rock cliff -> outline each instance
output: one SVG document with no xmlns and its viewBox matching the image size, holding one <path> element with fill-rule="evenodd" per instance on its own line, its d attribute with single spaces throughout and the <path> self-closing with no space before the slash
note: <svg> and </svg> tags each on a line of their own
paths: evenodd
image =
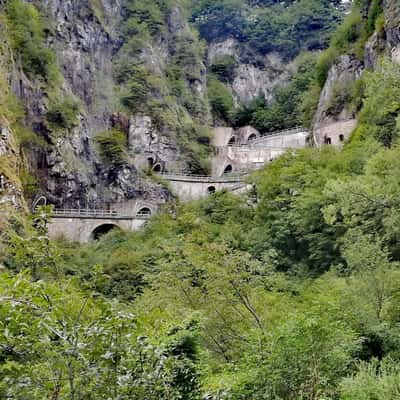
<svg viewBox="0 0 400 400">
<path fill-rule="evenodd" d="M 245 53 L 242 45 L 238 41 L 233 38 L 228 38 L 222 41 L 212 41 L 208 46 L 208 64 L 211 65 L 219 59 L 225 56 L 229 56 L 234 58 L 236 65 L 232 79 L 229 84 L 237 104 L 245 104 L 250 102 L 259 96 L 263 96 L 270 102 L 273 98 L 273 92 L 275 88 L 289 82 L 290 74 L 292 69 L 290 63 L 285 62 L 280 54 L 276 52 L 272 52 L 265 55 L 257 57 L 257 62 L 248 58 Z"/>
<path fill-rule="evenodd" d="M 325 143 L 339 145 L 350 136 L 357 125 L 356 114 L 357 110 L 350 102 L 354 87 L 364 71 L 376 69 L 381 57 L 386 57 L 400 63 L 400 6 L 397 0 L 386 0 L 382 3 L 383 17 L 383 26 L 373 32 L 363 47 L 363 58 L 351 52 L 337 58 L 330 69 L 319 100 L 318 107 L 313 124 L 313 143 L 319 146 Z M 364 14 L 368 16 L 368 9 L 364 9 Z"/>
</svg>

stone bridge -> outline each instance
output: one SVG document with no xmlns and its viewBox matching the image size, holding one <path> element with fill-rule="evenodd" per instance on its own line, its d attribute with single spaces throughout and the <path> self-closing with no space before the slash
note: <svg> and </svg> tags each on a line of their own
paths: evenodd
<svg viewBox="0 0 400 400">
<path fill-rule="evenodd" d="M 163 174 L 161 176 L 168 184 L 173 194 L 183 201 L 198 200 L 218 191 L 225 190 L 238 193 L 244 191 L 248 185 L 246 184 L 245 180 L 246 174 L 233 175 L 229 175 L 218 177 L 206 176 L 184 175 Z"/>
<path fill-rule="evenodd" d="M 50 237 L 55 238 L 62 237 L 69 241 L 80 242 L 88 242 L 99 238 L 113 229 L 119 229 L 127 231 L 135 231 L 141 229 L 151 217 L 153 211 L 149 208 L 145 207 L 134 215 L 125 215 L 115 210 L 101 210 L 79 209 L 55 209 L 52 215 L 51 222 L 48 227 Z"/>
</svg>

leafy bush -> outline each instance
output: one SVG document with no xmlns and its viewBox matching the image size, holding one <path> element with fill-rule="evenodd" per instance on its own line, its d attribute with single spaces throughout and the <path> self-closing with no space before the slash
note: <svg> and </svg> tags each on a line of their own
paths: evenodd
<svg viewBox="0 0 400 400">
<path fill-rule="evenodd" d="M 376 399 L 383 400 L 397 400 L 400 396 L 400 368 L 397 361 L 390 359 L 386 359 L 382 361 L 374 360 L 368 363 L 365 362 L 358 365 L 358 371 L 353 377 L 344 379 L 340 388 L 341 393 L 340 400 Z"/>
<path fill-rule="evenodd" d="M 40 77 L 46 81 L 53 83 L 59 80 L 60 77 L 55 57 L 52 51 L 46 47 L 45 42 L 44 24 L 35 6 L 22 0 L 10 0 L 6 5 L 7 23 L 13 48 L 19 56 L 24 70 L 28 75 Z"/>
<path fill-rule="evenodd" d="M 60 95 L 61 98 L 55 98 L 55 94 L 53 94 L 50 99 L 50 104 L 48 110 L 46 114 L 46 119 L 51 129 L 55 131 L 62 129 L 69 130 L 77 126 L 79 122 L 78 119 L 78 115 L 80 108 L 78 102 L 71 96 L 64 96 Z"/>
<path fill-rule="evenodd" d="M 210 75 L 207 84 L 208 92 L 208 96 L 212 111 L 215 117 L 229 123 L 232 117 L 234 109 L 234 103 L 231 91 L 221 82 L 214 76 Z"/>
<path fill-rule="evenodd" d="M 346 54 L 353 55 L 363 62 L 365 46 L 365 44 L 372 33 L 376 30 L 379 32 L 383 29 L 382 22 L 382 16 L 383 10 L 381 6 L 382 0 L 362 0 L 354 2 L 351 13 L 347 16 L 343 22 L 336 30 L 331 39 L 329 48 L 321 55 L 317 65 L 317 81 L 322 89 L 328 76 L 329 70 L 339 55 Z"/>
<path fill-rule="evenodd" d="M 151 73 L 146 65 L 141 64 L 137 65 L 133 65 L 129 66 L 129 71 L 123 71 L 128 75 L 125 84 L 127 89 L 126 92 L 121 99 L 122 104 L 133 112 L 145 111 L 148 107 L 148 102 L 153 96 L 159 98 L 163 90 L 164 83 L 161 77 Z"/>
<path fill-rule="evenodd" d="M 236 59 L 232 56 L 222 56 L 213 61 L 213 62 L 210 66 L 210 71 L 217 76 L 220 81 L 225 82 L 232 82 L 234 76 L 237 63 Z"/>
<path fill-rule="evenodd" d="M 101 160 L 108 166 L 114 166 L 118 167 L 126 163 L 127 159 L 127 138 L 125 133 L 116 129 L 112 129 L 114 130 L 105 131 L 98 133 L 95 138 L 95 141 L 97 145 Z"/>
<path fill-rule="evenodd" d="M 396 64 L 388 60 L 383 60 L 379 68 L 374 72 L 366 73 L 364 78 L 365 84 L 365 96 L 364 105 L 359 116 L 360 123 L 369 131 L 369 135 L 373 136 L 383 144 L 390 147 L 397 139 L 399 132 L 400 103 L 399 99 L 400 89 L 400 67 Z"/>
</svg>

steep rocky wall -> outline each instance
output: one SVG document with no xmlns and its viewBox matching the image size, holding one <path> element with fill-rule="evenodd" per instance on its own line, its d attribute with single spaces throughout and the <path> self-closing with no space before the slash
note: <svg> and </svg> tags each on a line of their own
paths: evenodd
<svg viewBox="0 0 400 400">
<path fill-rule="evenodd" d="M 57 139 L 50 147 L 51 151 L 47 153 L 45 163 L 41 159 L 38 168 L 40 175 L 44 178 L 41 182 L 52 201 L 60 203 L 78 203 L 108 201 L 128 194 L 120 183 L 121 178 L 119 173 L 111 178 L 99 175 L 99 165 L 92 140 L 96 132 L 110 128 L 111 116 L 115 109 L 115 93 L 114 89 L 112 59 L 119 46 L 118 37 L 115 29 L 120 18 L 121 10 L 120 1 L 103 1 L 98 3 L 102 19 L 94 11 L 86 1 L 81 2 L 58 0 L 35 1 L 35 3 L 52 25 L 48 43 L 55 52 L 64 79 L 63 90 L 79 99 L 80 107 L 79 124 L 64 136 Z M 34 107 L 29 91 L 23 86 L 19 94 L 27 105 L 30 121 L 37 131 L 45 130 L 41 124 L 46 110 L 42 102 L 43 96 L 37 98 L 38 106 Z M 134 184 L 136 180 L 135 171 L 130 171 L 130 179 Z M 113 188 L 107 187 L 111 180 Z"/>
<path fill-rule="evenodd" d="M 40 12 L 46 24 L 47 46 L 54 51 L 62 77 L 62 82 L 58 96 L 68 96 L 79 104 L 77 124 L 54 135 L 50 130 L 46 118 L 49 108 L 49 99 L 48 90 L 41 79 L 36 79 L 25 74 L 17 54 L 12 63 L 12 70 L 9 75 L 11 88 L 24 105 L 25 111 L 24 125 L 33 129 L 36 135 L 47 142 L 45 150 L 30 145 L 26 151 L 31 170 L 38 180 L 38 193 L 45 194 L 51 202 L 59 206 L 83 207 L 88 206 L 92 207 L 121 201 L 125 199 L 139 198 L 164 202 L 169 196 L 166 190 L 145 177 L 136 167 L 133 156 L 147 151 L 147 148 L 135 148 L 131 158 L 123 167 L 109 167 L 104 165 L 99 158 L 93 137 L 99 132 L 110 129 L 115 126 L 124 130 L 127 136 L 136 129 L 136 117 L 131 118 L 120 111 L 114 67 L 118 52 L 122 45 L 119 31 L 123 13 L 122 1 L 101 0 L 97 1 L 91 0 L 78 1 L 70 0 L 36 0 L 32 2 Z M 177 150 L 176 139 L 173 132 L 166 132 L 151 151 L 161 153 L 170 148 L 176 158 Z M 163 52 L 156 50 L 158 57 L 157 63 L 162 64 Z M 180 16 L 175 14 L 175 27 L 181 25 Z"/>
<path fill-rule="evenodd" d="M 270 53 L 262 57 L 257 57 L 257 63 L 253 62 L 243 55 L 243 50 L 239 42 L 231 37 L 222 41 L 209 43 L 208 48 L 208 63 L 212 64 L 221 57 L 226 56 L 233 56 L 237 64 L 234 72 L 234 76 L 229 85 L 231 89 L 237 104 L 245 104 L 263 94 L 268 101 L 273 100 L 273 89 L 288 82 L 292 68 L 291 65 L 284 61 L 278 53 Z"/>
<path fill-rule="evenodd" d="M 11 93 L 10 82 L 13 70 L 13 65 L 10 47 L 5 32 L 5 26 L 0 22 L 0 231 L 5 221 L 7 213 L 11 210 L 17 210 L 24 209 L 26 205 L 24 199 L 22 186 L 19 174 L 23 166 L 23 161 L 20 152 L 18 144 L 11 126 L 13 115 L 13 108 L 15 101 Z"/>
<path fill-rule="evenodd" d="M 337 145 L 349 138 L 351 133 L 357 125 L 355 111 L 350 108 L 346 101 L 341 104 L 340 98 L 347 91 L 351 91 L 351 87 L 360 76 L 365 67 L 362 63 L 353 57 L 348 55 L 343 55 L 330 70 L 324 87 L 322 90 L 316 114 L 314 118 L 313 133 L 313 141 L 315 145 L 320 146 L 324 144 L 333 144 Z"/>
<path fill-rule="evenodd" d="M 396 0 L 385 0 L 384 4 L 385 12 L 385 20 L 386 42 L 386 50 L 392 57 L 394 61 L 400 62 L 400 3 Z"/>
<path fill-rule="evenodd" d="M 356 110 L 352 109 L 348 103 L 347 99 L 351 94 L 352 88 L 356 80 L 360 78 L 364 70 L 372 70 L 376 68 L 381 57 L 387 57 L 400 64 L 400 3 L 396 0 L 383 0 L 384 27 L 381 32 L 374 32 L 365 44 L 364 53 L 364 58 L 361 62 L 354 54 L 346 54 L 339 57 L 331 68 L 321 94 L 313 125 L 313 143 L 318 146 L 327 143 L 340 146 L 344 140 L 348 139 L 357 125 Z"/>
</svg>

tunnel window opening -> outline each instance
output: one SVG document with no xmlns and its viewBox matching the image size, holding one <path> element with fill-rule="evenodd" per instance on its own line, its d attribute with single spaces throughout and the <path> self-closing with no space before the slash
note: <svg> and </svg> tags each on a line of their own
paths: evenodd
<svg viewBox="0 0 400 400">
<path fill-rule="evenodd" d="M 217 191 L 216 190 L 215 186 L 212 186 L 208 187 L 208 192 L 209 194 L 213 194 Z"/>
<path fill-rule="evenodd" d="M 149 168 L 150 166 L 151 168 L 154 164 L 154 159 L 152 157 L 148 157 L 150 158 L 147 158 Z"/>
<path fill-rule="evenodd" d="M 248 139 L 247 142 L 249 143 L 257 139 L 257 138 L 256 134 L 251 134 Z"/>
<path fill-rule="evenodd" d="M 332 141 L 330 137 L 325 137 L 324 143 L 329 145 L 332 144 Z"/>
<path fill-rule="evenodd" d="M 229 141 L 228 144 L 230 146 L 235 144 L 236 143 L 236 139 L 235 136 L 232 136 Z"/>
<path fill-rule="evenodd" d="M 233 168 L 232 165 L 227 165 L 229 166 L 226 166 L 224 170 L 224 174 L 229 174 L 233 172 Z"/>
<path fill-rule="evenodd" d="M 99 239 L 113 230 L 120 230 L 120 229 L 117 225 L 111 224 L 104 224 L 99 226 L 93 231 L 91 236 L 92 240 L 99 240 Z"/>
<path fill-rule="evenodd" d="M 162 169 L 161 164 L 158 164 L 154 166 L 153 170 L 154 172 L 158 172 L 158 173 L 162 172 Z"/>
<path fill-rule="evenodd" d="M 152 213 L 151 209 L 147 207 L 144 207 L 142 208 L 138 211 L 137 216 L 151 216 L 152 214 Z"/>
<path fill-rule="evenodd" d="M 340 142 L 344 142 L 344 138 L 345 139 L 343 134 L 340 134 L 339 136 L 339 140 Z"/>
</svg>

